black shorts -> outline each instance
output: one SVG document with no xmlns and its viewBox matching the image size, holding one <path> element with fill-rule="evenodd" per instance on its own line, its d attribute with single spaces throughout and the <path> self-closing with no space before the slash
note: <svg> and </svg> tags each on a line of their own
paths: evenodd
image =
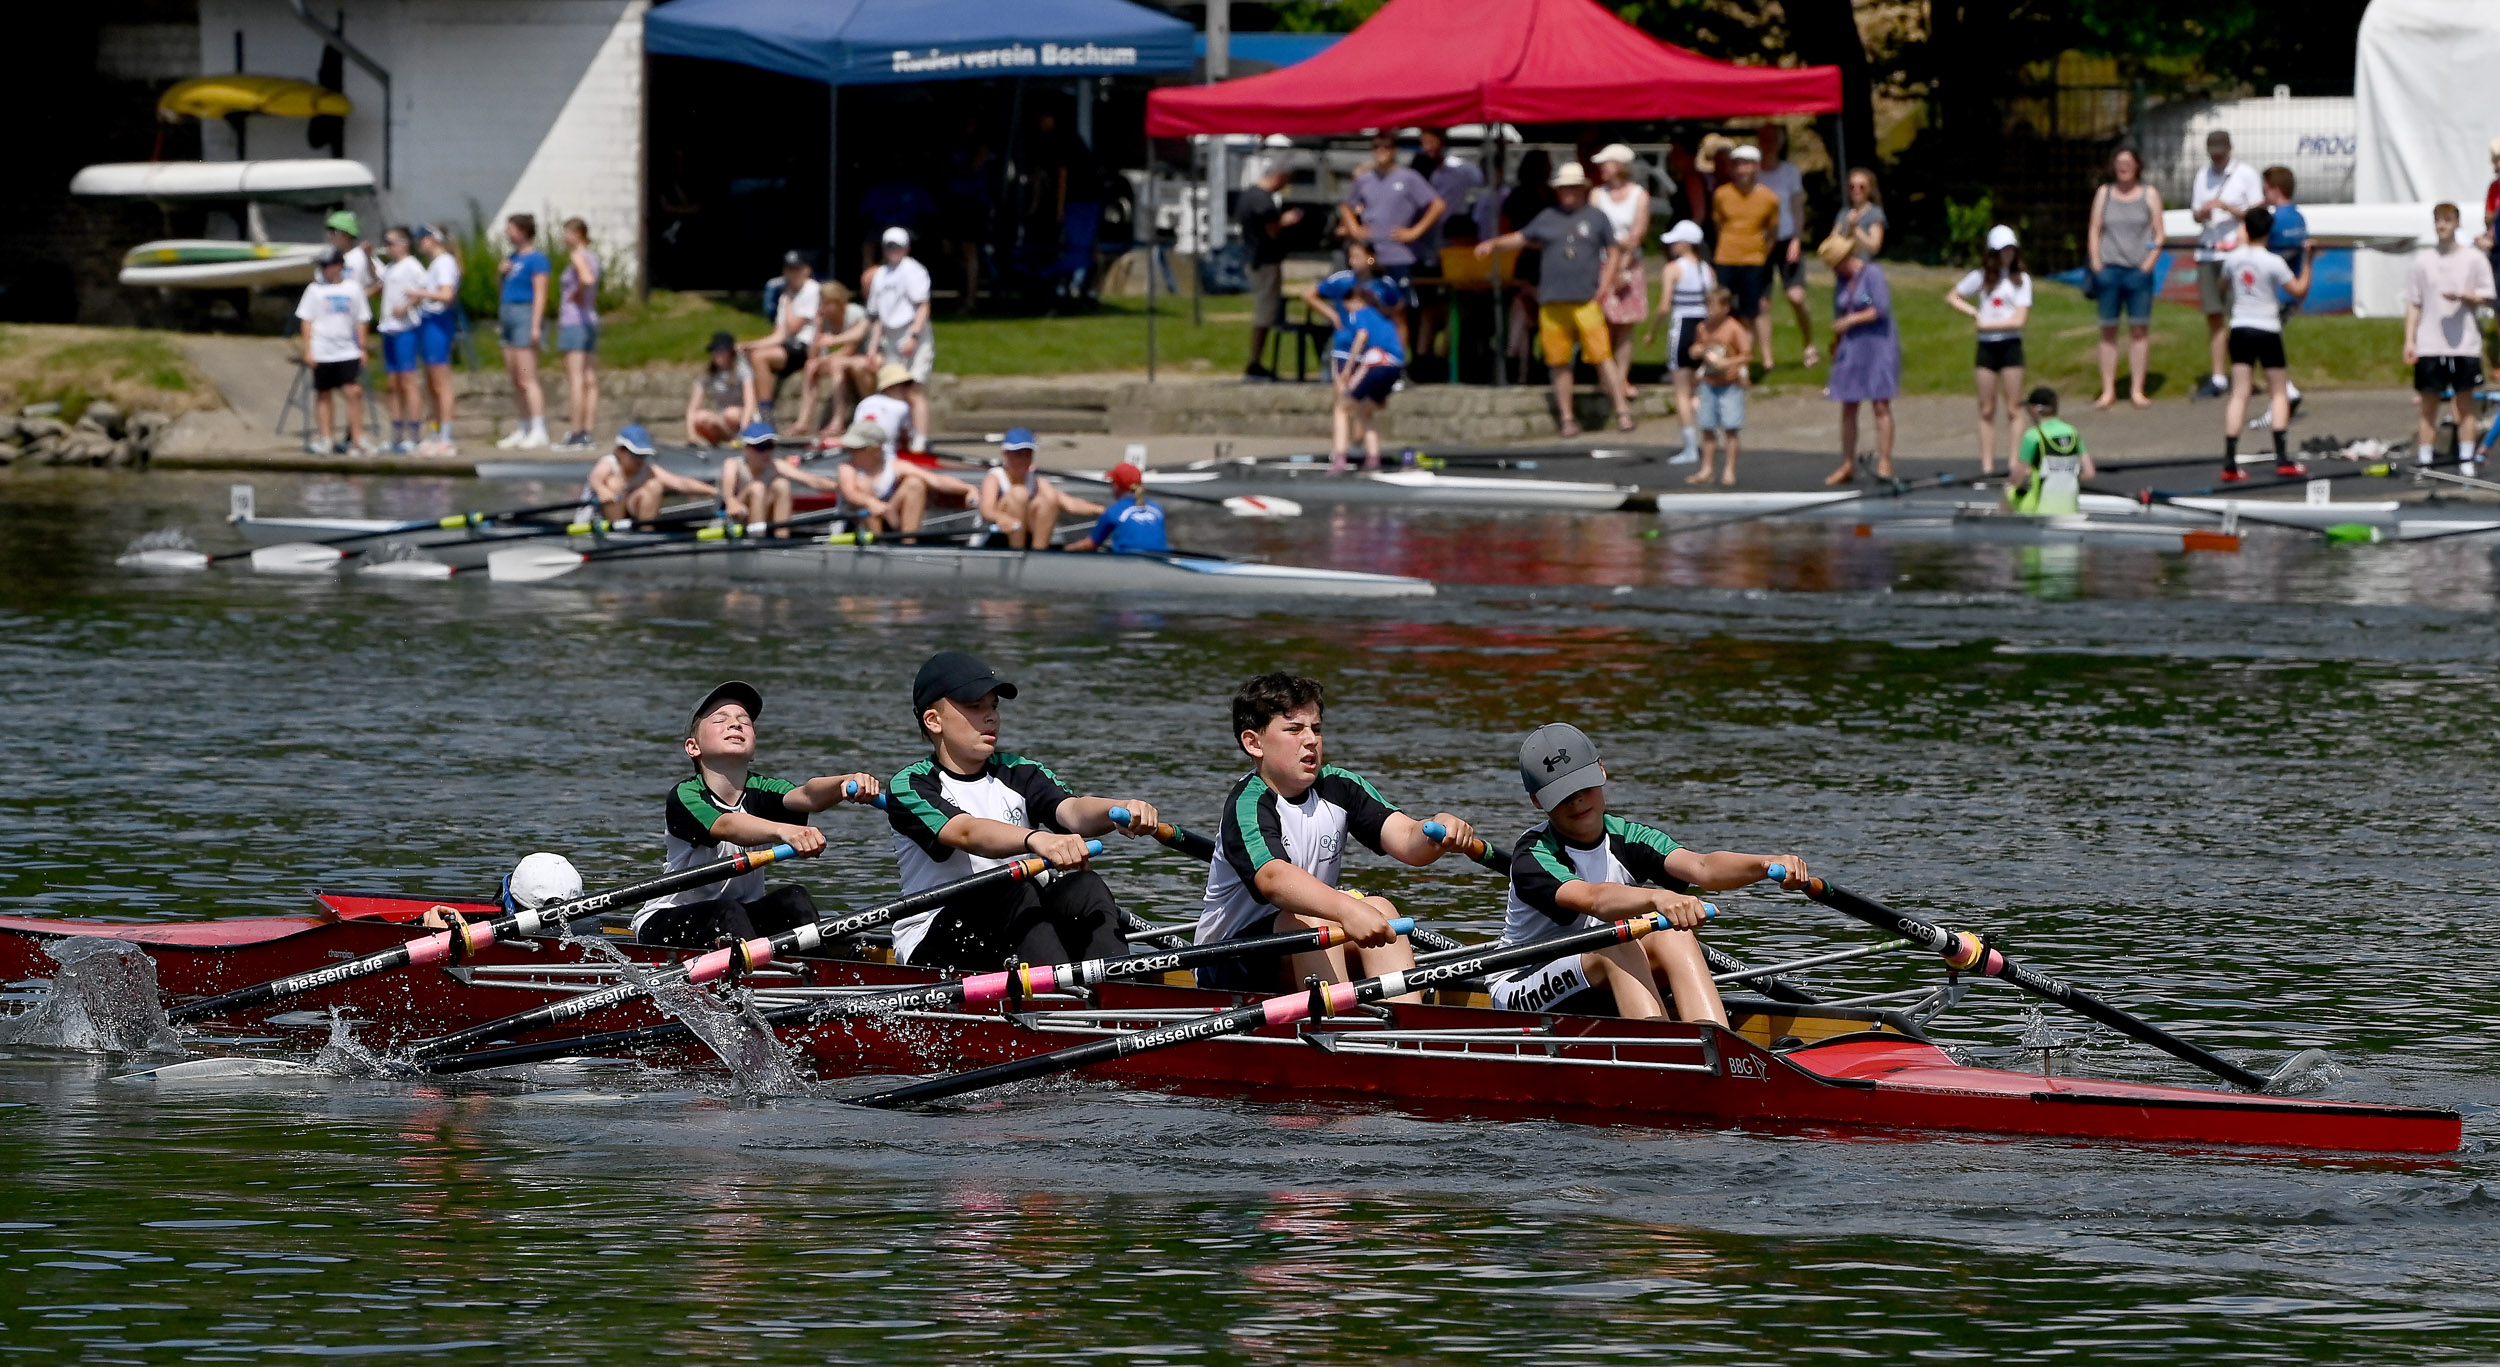
<svg viewBox="0 0 2500 1367">
<path fill-rule="evenodd" d="M 361 383 L 364 362 L 359 359 L 316 363 L 313 367 L 313 387 L 318 392 L 326 392 Z"/>
<path fill-rule="evenodd" d="M 2461 396 L 2470 396 L 2481 383 L 2482 370 L 2479 358 L 2463 356 L 2420 357 L 2414 364 L 2413 387 L 2418 392 L 2437 396 L 2451 393 Z"/>
<path fill-rule="evenodd" d="M 783 343 L 783 360 L 776 373 L 785 376 L 800 373 L 808 363 L 813 343 L 803 343 L 791 338 Z"/>
<path fill-rule="evenodd" d="M 1057 964 L 1130 953 L 1119 929 L 1119 906 L 1101 877 L 1088 869 L 1059 875 L 1041 889 L 1028 882 L 1005 883 L 953 900 L 937 915 L 909 957 L 912 965 L 984 972 L 1000 969 L 1011 955 L 1026 964 Z"/>
<path fill-rule="evenodd" d="M 2019 337 L 1994 340 L 1979 340 L 1976 345 L 1975 366 L 1979 370 L 1996 371 L 2025 367 L 2023 340 Z"/>
<path fill-rule="evenodd" d="M 738 941 L 775 934 L 815 922 L 819 917 L 811 896 L 804 887 L 786 884 L 770 886 L 758 899 L 744 904 L 725 897 L 667 907 L 652 913 L 639 927 L 635 938 L 645 943 L 708 950 L 724 937 Z"/>
<path fill-rule="evenodd" d="M 1196 984 L 1203 988 L 1265 994 L 1287 991 L 1291 985 L 1285 981 L 1283 965 L 1286 957 L 1279 952 L 1236 956 L 1198 966 L 1194 971 Z M 1265 920 L 1254 923 L 1230 940 L 1252 939 L 1275 934 L 1272 915 Z"/>
<path fill-rule="evenodd" d="M 1701 370 L 1701 361 L 1691 355 L 1691 350 L 1697 339 L 1698 329 L 1702 322 L 1701 318 L 1686 318 L 1677 325 L 1671 353 L 1671 364 L 1674 369 Z"/>
<path fill-rule="evenodd" d="M 2287 367 L 2281 332 L 2259 328 L 2235 327 L 2229 331 L 2227 344 L 2228 358 L 2233 365 L 2246 364 L 2258 369 L 2279 369 Z"/>
<path fill-rule="evenodd" d="M 1758 316 L 1763 298 L 1769 287 L 1772 267 L 1765 265 L 1716 265 L 1715 269 L 1720 285 L 1730 290 L 1733 296 L 1732 312 L 1734 316 L 1749 320 Z"/>
<path fill-rule="evenodd" d="M 1802 287 L 1804 275 L 1804 254 L 1801 250 L 1795 259 L 1791 261 L 1789 253 L 1795 239 L 1784 239 L 1774 243 L 1770 265 L 1782 287 L 1793 288 Z"/>
</svg>

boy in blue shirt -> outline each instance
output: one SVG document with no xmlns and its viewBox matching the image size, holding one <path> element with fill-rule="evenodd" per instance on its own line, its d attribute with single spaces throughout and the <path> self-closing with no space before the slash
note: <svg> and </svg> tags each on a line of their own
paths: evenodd
<svg viewBox="0 0 2500 1367">
<path fill-rule="evenodd" d="M 1114 501 L 1106 508 L 1087 537 L 1068 548 L 1075 551 L 1103 550 L 1115 553 L 1161 553 L 1169 551 L 1163 508 L 1147 500 L 1142 484 L 1142 471 L 1134 464 L 1123 462 L 1109 472 L 1108 479 L 1114 491 Z"/>
<path fill-rule="evenodd" d="M 2295 275 L 2299 273 L 2309 240 L 2304 214 L 2294 202 L 2296 187 L 2295 173 L 2285 165 L 2267 167 L 2262 174 L 2263 202 L 2272 211 L 2274 223 L 2266 245 L 2289 266 Z M 2302 309 L 2302 302 L 2279 292 L 2282 320 L 2287 322 Z M 2286 377 L 2288 401 L 2295 411 L 2301 400 L 2301 391 Z"/>
<path fill-rule="evenodd" d="M 1345 316 L 1347 364 L 1337 372 L 1331 472 L 1341 472 L 1346 469 L 1353 440 L 1358 436 L 1365 450 L 1364 469 L 1376 470 L 1380 463 L 1380 445 L 1374 419 L 1401 379 L 1407 355 L 1395 323 L 1379 308 L 1377 297 L 1368 286 L 1356 288 Z"/>
</svg>

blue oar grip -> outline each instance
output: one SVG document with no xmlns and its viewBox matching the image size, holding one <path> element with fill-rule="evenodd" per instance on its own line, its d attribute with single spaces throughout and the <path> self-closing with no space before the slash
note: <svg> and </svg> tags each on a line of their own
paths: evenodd
<svg viewBox="0 0 2500 1367">
<path fill-rule="evenodd" d="M 856 796 L 859 790 L 859 786 L 855 779 L 845 782 L 844 789 L 844 797 Z"/>
<path fill-rule="evenodd" d="M 1448 833 L 1447 829 L 1443 824 L 1436 821 L 1429 821 L 1422 824 L 1422 831 L 1428 839 L 1438 841 L 1446 838 Z"/>
<path fill-rule="evenodd" d="M 1131 823 L 1132 815 L 1131 811 L 1123 806 L 1113 806 L 1108 810 L 1107 817 L 1116 825 L 1124 827 Z"/>
<path fill-rule="evenodd" d="M 1402 935 L 1410 934 L 1415 928 L 1415 919 L 1411 917 L 1397 917 L 1390 920 L 1390 927 L 1395 934 Z"/>
<path fill-rule="evenodd" d="M 1773 863 L 1766 868 L 1764 878 L 1769 881 L 1784 882 L 1788 875 L 1785 864 Z"/>
<path fill-rule="evenodd" d="M 1100 855 L 1104 849 L 1103 843 L 1098 839 L 1089 839 L 1086 843 L 1086 850 L 1089 857 Z"/>
<path fill-rule="evenodd" d="M 786 843 L 778 843 L 771 847 L 770 851 L 773 862 L 781 862 L 797 858 L 797 853 L 794 847 Z"/>
<path fill-rule="evenodd" d="M 1704 920 L 1714 920 L 1718 914 L 1718 910 L 1715 904 L 1703 903 Z"/>
</svg>

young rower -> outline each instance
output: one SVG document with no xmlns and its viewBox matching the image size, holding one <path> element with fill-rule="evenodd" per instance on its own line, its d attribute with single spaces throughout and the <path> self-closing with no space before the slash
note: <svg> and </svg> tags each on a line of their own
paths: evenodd
<svg viewBox="0 0 2500 1367">
<path fill-rule="evenodd" d="M 927 487 L 900 474 L 903 467 L 889 455 L 890 433 L 873 417 L 856 418 L 837 441 L 845 456 L 829 478 L 805 470 L 794 462 L 785 461 L 778 467 L 785 478 L 810 489 L 838 494 L 842 507 L 867 531 L 917 531 L 925 511 Z"/>
<path fill-rule="evenodd" d="M 665 801 L 665 869 L 671 873 L 784 842 L 806 858 L 823 851 L 826 839 L 806 819 L 845 801 L 873 804 L 882 786 L 867 772 L 817 777 L 798 784 L 751 774 L 762 702 L 759 691 L 746 682 L 728 681 L 710 690 L 691 714 L 682 747 L 696 774 L 672 787 Z M 762 868 L 723 881 L 667 895 L 638 910 L 632 933 L 644 942 L 707 949 L 724 935 L 740 940 L 795 928 L 817 920 L 817 909 L 805 888 L 790 883 L 767 888 Z"/>
<path fill-rule="evenodd" d="M 1472 826 L 1447 812 L 1433 817 L 1447 832 L 1436 842 L 1359 774 L 1323 763 L 1324 687 L 1316 681 L 1279 672 L 1252 678 L 1232 700 L 1233 737 L 1256 767 L 1232 788 L 1223 810 L 1195 940 L 1204 943 L 1339 925 L 1348 933 L 1361 977 L 1412 966 L 1414 954 L 1406 936 L 1393 933 L 1390 923 L 1399 913 L 1388 899 L 1339 889 L 1341 864 L 1349 835 L 1375 852 L 1420 867 L 1473 841 Z M 1330 982 L 1349 981 L 1347 948 L 1288 956 L 1282 965 L 1230 961 L 1198 970 L 1200 985 L 1255 991 L 1284 990 L 1315 974 Z"/>
<path fill-rule="evenodd" d="M 1515 847 L 1503 946 L 1529 942 L 1652 912 L 1664 913 L 1674 927 L 1641 940 L 1505 974 L 1491 981 L 1493 1004 L 1500 1009 L 1660 1018 L 1671 993 L 1677 1019 L 1726 1025 L 1728 1018 L 1694 929 L 1703 922 L 1703 905 L 1691 892 L 1739 888 L 1764 878 L 1773 862 L 1785 866 L 1785 888 L 1802 887 L 1808 877 L 1805 862 L 1795 855 L 1765 856 L 1722 851 L 1706 854 L 1682 847 L 1662 829 L 1607 813 L 1604 767 L 1588 737 L 1571 725 L 1553 722 L 1529 734 L 1519 752 L 1520 777 L 1530 799 L 1549 817 L 1523 833 Z"/>
<path fill-rule="evenodd" d="M 1002 464 L 983 475 L 978 494 L 978 511 L 982 522 L 1008 547 L 1020 549 L 1048 549 L 1052 544 L 1052 534 L 1060 519 L 1065 515 L 1092 516 L 1105 512 L 1102 506 L 1066 493 L 1051 482 L 1040 477 L 1035 464 L 1037 444 L 1030 429 L 1015 426 L 1005 433 L 1001 448 Z"/>
<path fill-rule="evenodd" d="M 2042 385 L 2033 389 L 2024 401 L 2029 423 L 2009 464 L 2006 498 L 2009 508 L 2016 513 L 2040 515 L 2072 515 L 2080 512 L 2080 482 L 2097 478 L 2096 466 L 2077 429 L 2059 417 L 2059 400 L 2054 390 Z"/>
<path fill-rule="evenodd" d="M 638 524 L 646 523 L 658 515 L 664 494 L 673 493 L 709 498 L 716 494 L 714 485 L 669 471 L 653 460 L 657 448 L 647 428 L 638 423 L 625 426 L 618 434 L 614 450 L 594 463 L 585 484 L 585 501 L 597 504 L 598 515 L 612 522 L 630 518 Z"/>
<path fill-rule="evenodd" d="M 898 961 L 931 967 L 993 970 L 1011 955 L 1024 963 L 1053 964 L 1128 953 L 1117 904 L 1102 878 L 1087 868 L 1086 838 L 1119 829 L 1132 837 L 1153 831 L 1160 816 L 1146 801 L 1074 795 L 1042 762 L 998 749 L 1001 701 L 1017 698 L 1018 688 L 978 658 L 962 652 L 942 651 L 927 659 L 912 684 L 915 722 L 933 753 L 894 775 L 888 811 L 904 895 L 971 876 L 1022 855 L 1040 855 L 1059 871 L 1045 888 L 1026 882 L 1004 883 L 894 923 L 894 949 Z M 1115 805 L 1129 810 L 1129 825 L 1117 828 L 1108 814 Z"/>
<path fill-rule="evenodd" d="M 580 873 L 564 857 L 548 852 L 536 852 L 522 858 L 503 880 L 496 900 L 503 912 L 508 913 L 576 900 L 586 895 Z M 425 912 L 420 923 L 428 929 L 443 929 L 468 919 L 451 906 L 435 905 Z"/>
<path fill-rule="evenodd" d="M 1170 547 L 1166 532 L 1164 509 L 1147 499 L 1142 472 L 1136 465 L 1124 462 L 1111 469 L 1108 476 L 1115 502 L 1101 513 L 1088 536 L 1068 548 L 1075 551 L 1105 550 L 1114 553 L 1169 553 Z"/>
<path fill-rule="evenodd" d="M 741 453 L 722 461 L 716 495 L 726 518 L 740 523 L 782 523 L 792 516 L 794 493 L 788 470 L 773 457 L 779 439 L 770 423 L 760 420 L 750 423 L 741 433 Z M 779 528 L 774 535 L 787 538 L 788 528 Z"/>
</svg>

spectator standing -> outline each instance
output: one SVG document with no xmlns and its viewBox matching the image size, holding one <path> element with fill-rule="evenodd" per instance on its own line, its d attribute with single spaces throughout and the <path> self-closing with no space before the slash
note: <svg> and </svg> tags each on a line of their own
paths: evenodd
<svg viewBox="0 0 2500 1367">
<path fill-rule="evenodd" d="M 1418 359 L 1433 353 L 1445 327 L 1450 303 L 1442 263 L 1451 225 L 1460 224 L 1462 236 L 1480 237 L 1479 201 L 1485 197 L 1486 178 L 1480 169 L 1450 154 L 1446 129 L 1427 127 L 1419 132 L 1419 150 L 1409 167 L 1425 176 L 1434 194 L 1442 200 L 1446 210 L 1415 245 L 1417 276 L 1432 283 L 1419 293 L 1413 329 L 1413 355 Z"/>
<path fill-rule="evenodd" d="M 1382 132 L 1371 139 L 1371 165 L 1357 174 L 1347 199 L 1340 207 L 1340 228 L 1346 240 L 1367 243 L 1375 259 L 1377 276 L 1396 285 L 1402 298 L 1411 297 L 1416 255 L 1414 244 L 1429 234 L 1448 209 L 1423 175 L 1397 163 L 1395 135 Z M 1403 304 L 1389 311 L 1406 333 Z"/>
<path fill-rule="evenodd" d="M 380 271 L 360 237 L 360 220 L 352 211 L 338 210 L 325 217 L 325 236 L 331 248 L 342 257 L 342 279 L 358 287 L 369 299 L 380 290 Z"/>
<path fill-rule="evenodd" d="M 821 305 L 821 285 L 812 275 L 812 264 L 807 254 L 795 249 L 784 253 L 781 289 L 770 333 L 745 347 L 758 378 L 756 410 L 749 419 L 771 425 L 779 389 L 789 375 L 803 372 L 811 356 Z"/>
<path fill-rule="evenodd" d="M 414 453 L 419 443 L 424 405 L 419 375 L 422 325 L 420 311 L 423 301 L 418 295 L 427 282 L 427 267 L 416 259 L 409 229 L 395 226 L 385 232 L 384 248 L 388 263 L 382 270 L 381 308 L 377 326 L 387 384 L 391 429 L 390 452 L 402 455 Z"/>
<path fill-rule="evenodd" d="M 1744 145 L 1728 152 L 1732 179 L 1713 190 L 1712 217 L 1717 226 L 1717 241 L 1712 260 L 1723 287 L 1733 291 L 1735 316 L 1754 328 L 1763 365 L 1769 366 L 1772 354 L 1768 340 L 1771 325 L 1763 306 L 1773 273 L 1771 259 L 1782 207 L 1779 195 L 1756 179 L 1762 156 L 1756 148 Z"/>
<path fill-rule="evenodd" d="M 1610 358 L 1609 333 L 1599 301 L 1611 290 L 1619 258 L 1614 249 L 1614 229 L 1603 213 L 1587 202 L 1589 180 L 1577 162 L 1563 164 L 1549 180 L 1557 202 L 1522 228 L 1477 246 L 1477 256 L 1490 259 L 1499 250 L 1534 244 L 1541 250 L 1537 291 L 1538 336 L 1551 379 L 1561 436 L 1581 435 L 1575 412 L 1572 369 L 1574 345 L 1596 371 L 1613 404 L 1616 426 L 1627 433 L 1637 426 Z"/>
<path fill-rule="evenodd" d="M 1852 168 L 1847 176 L 1846 201 L 1836 215 L 1830 236 L 1850 239 L 1853 251 L 1862 259 L 1872 259 L 1881 254 L 1888 228 L 1888 219 L 1874 172 L 1867 168 Z"/>
<path fill-rule="evenodd" d="M 1983 474 L 1994 473 L 2000 410 L 2004 419 L 2006 451 L 2010 462 L 2021 425 L 2015 415 L 2023 391 L 2025 364 L 2022 333 L 2032 301 L 2032 284 L 2022 260 L 2016 233 L 2010 226 L 1999 224 L 1990 229 L 1981 266 L 1965 275 L 1946 296 L 1947 305 L 1975 319 L 1977 334 L 1975 361 L 1980 456 Z"/>
<path fill-rule="evenodd" d="M 1363 469 L 1376 470 L 1380 463 L 1380 444 L 1374 416 L 1388 401 L 1404 371 L 1406 356 L 1395 328 L 1368 288 L 1357 288 L 1346 325 L 1351 334 L 1346 347 L 1347 362 L 1334 376 L 1336 395 L 1330 472 L 1342 473 L 1347 467 L 1352 444 L 1358 440 L 1365 450 Z"/>
<path fill-rule="evenodd" d="M 331 247 L 317 258 L 316 279 L 305 288 L 294 314 L 301 324 L 301 361 L 312 376 L 318 438 L 306 446 L 307 453 L 318 455 L 369 451 L 364 442 L 362 376 L 366 354 L 366 327 L 370 306 L 362 286 L 344 277 L 344 255 Z M 344 397 L 347 442 L 336 442 L 334 404 Z"/>
<path fill-rule="evenodd" d="M 425 284 L 416 292 L 422 300 L 419 313 L 419 350 L 434 403 L 435 427 L 418 446 L 418 454 L 444 456 L 456 455 L 455 400 L 450 364 L 462 317 L 458 300 L 462 276 L 461 262 L 452 247 L 448 232 L 437 224 L 419 227 L 415 245 L 425 260 Z"/>
<path fill-rule="evenodd" d="M 538 351 L 542 341 L 551 266 L 548 257 L 536 248 L 537 226 L 534 214 L 514 214 L 507 219 L 505 233 L 510 250 L 502 264 L 499 303 L 499 339 L 519 412 L 514 430 L 496 443 L 500 449 L 544 449 L 550 444 L 544 425 L 545 398 L 538 376 Z"/>
<path fill-rule="evenodd" d="M 2405 336 L 2404 360 L 2411 366 L 2417 401 L 2417 460 L 2424 465 L 2433 463 L 2438 404 L 2443 396 L 2451 399 L 2457 431 L 2458 456 L 2470 475 L 2477 450 L 2473 396 L 2482 379 L 2480 330 L 2475 306 L 2494 302 L 2495 286 L 2492 262 L 2483 254 L 2466 250 L 2458 240 L 2459 208 L 2445 202 L 2434 207 L 2435 246 L 2413 258 L 2404 290 Z"/>
<path fill-rule="evenodd" d="M 869 355 L 883 366 L 900 365 L 913 381 L 909 394 L 912 452 L 926 453 L 929 418 L 925 388 L 933 372 L 935 347 L 931 314 L 931 279 L 925 267 L 910 254 L 912 235 L 900 227 L 888 227 L 880 238 L 882 262 L 869 282 L 865 304 L 870 318 Z"/>
<path fill-rule="evenodd" d="M 2232 327 L 2233 289 L 2223 267 L 2223 258 L 2240 243 L 2242 218 L 2262 201 L 2262 186 L 2256 173 L 2232 158 L 2232 139 L 2226 130 L 2213 130 L 2207 137 L 2209 164 L 2196 171 L 2191 191 L 2192 216 L 2200 226 L 2196 254 L 2200 306 L 2207 322 L 2211 373 L 2191 398 L 2218 397 L 2228 392 L 2228 331 Z"/>
<path fill-rule="evenodd" d="M 970 316 L 978 307 L 983 245 L 991 229 L 995 154 L 987 141 L 983 118 L 977 113 L 967 113 L 961 133 L 949 151 L 948 169 L 938 197 L 942 257 L 950 247 L 960 266 L 963 285 L 961 312 Z M 840 431 L 842 424 L 836 423 L 826 429 L 829 435 Z"/>
<path fill-rule="evenodd" d="M 1667 150 L 1667 170 L 1677 203 L 1686 218 L 1700 225 L 1708 219 L 1710 192 L 1707 179 L 1698 166 L 1691 151 L 1678 144 L 1670 144 Z"/>
<path fill-rule="evenodd" d="M 1811 370 L 1821 359 L 1814 340 L 1802 258 L 1802 233 L 1807 222 L 1807 206 L 1802 175 L 1797 165 L 1785 159 L 1785 129 L 1779 124 L 1766 122 L 1757 129 L 1757 145 L 1761 158 L 1756 179 L 1779 197 L 1779 211 L 1770 262 L 1772 276 L 1785 294 L 1801 336 L 1801 364 Z M 1767 372 L 1776 366 L 1772 344 L 1773 329 L 1770 313 L 1766 310 L 1756 316 L 1762 368 Z"/>
<path fill-rule="evenodd" d="M 1685 481 L 1689 484 L 1708 484 L 1713 478 L 1712 465 L 1719 449 L 1724 448 L 1725 464 L 1718 481 L 1724 486 L 1734 486 L 1750 375 L 1751 329 L 1732 316 L 1733 293 L 1721 287 L 1708 291 L 1705 316 L 1695 332 L 1685 359 L 1698 368 L 1701 390 L 1695 419 L 1704 434 L 1699 470 Z"/>
<path fill-rule="evenodd" d="M 2279 165 L 2266 168 L 2261 174 L 2263 202 L 2272 213 L 2273 227 L 2268 239 L 2269 247 L 2296 272 L 2308 253 L 2309 233 L 2304 215 L 2295 202 L 2296 176 L 2290 168 Z M 2302 399 L 2301 390 L 2286 377 L 2288 400 L 2292 411 L 2296 415 Z M 2281 302 L 2285 324 L 2302 309 L 2302 302 L 2285 297 Z"/>
<path fill-rule="evenodd" d="M 2290 416 L 2281 296 L 2304 299 L 2311 285 L 2309 256 L 2305 254 L 2297 274 L 2267 247 L 2273 222 L 2271 212 L 2261 205 L 2248 210 L 2241 224 L 2242 241 L 2223 257 L 2223 276 L 2231 292 L 2227 347 L 2232 370 L 2224 421 L 2225 450 L 2221 478 L 2230 483 L 2247 478 L 2238 468 L 2238 446 L 2256 373 L 2262 369 L 2269 389 L 2269 423 L 2278 477 L 2299 477 L 2307 471 L 2289 456 L 2286 445 Z"/>
<path fill-rule="evenodd" d="M 1608 327 L 1617 385 L 1628 402 L 1637 397 L 1630 375 L 1635 328 L 1649 318 L 1649 303 L 1643 256 L 1651 222 L 1651 198 L 1647 189 L 1632 178 L 1634 155 L 1627 145 L 1615 142 L 1597 151 L 1593 159 L 1602 182 L 1591 191 L 1591 201 L 1606 217 L 1615 231 L 1613 286 L 1600 302 Z"/>
<path fill-rule="evenodd" d="M 1899 393 L 1901 354 L 1888 283 L 1879 264 L 1858 257 L 1848 243 L 1827 239 L 1819 253 L 1839 278 L 1834 297 L 1833 356 L 1826 387 L 1827 396 L 1841 405 L 1840 435 L 1842 464 L 1824 480 L 1828 486 L 1849 483 L 1857 477 L 1858 416 L 1861 404 L 1872 405 L 1875 431 L 1878 479 L 1893 478 L 1891 458 L 1895 427 L 1890 403 Z"/>
<path fill-rule="evenodd" d="M 2101 389 L 2094 406 L 2104 411 L 2115 404 L 2119 325 L 2123 317 L 2129 330 L 2130 403 L 2139 409 L 2151 406 L 2146 387 L 2155 268 L 2161 255 L 2163 206 L 2159 191 L 2141 179 L 2142 159 L 2134 147 L 2121 146 L 2112 153 L 2110 178 L 2096 191 L 2086 228 L 2087 264 L 2092 273 L 2099 324 L 2098 354 Z"/>
<path fill-rule="evenodd" d="M 1659 291 L 1658 318 L 1663 318 L 1669 335 L 1668 365 L 1682 426 L 1683 448 L 1667 463 L 1688 464 L 1700 461 L 1695 420 L 1700 359 L 1693 347 L 1703 318 L 1707 315 L 1710 295 L 1720 288 L 1710 265 L 1701 259 L 1702 229 L 1692 219 L 1678 221 L 1660 238 L 1669 252 Z M 1644 337 L 1654 333 L 1659 324 L 1654 318 Z"/>
<path fill-rule="evenodd" d="M 559 294 L 558 347 L 565 364 L 568 394 L 568 433 L 560 449 L 577 451 L 593 449 L 597 419 L 598 381 L 596 358 L 599 324 L 597 297 L 603 267 L 590 241 L 585 221 L 577 217 L 565 220 L 561 230 L 568 254 Z"/>
<path fill-rule="evenodd" d="M 1237 200 L 1238 227 L 1248 255 L 1250 292 L 1252 299 L 1249 359 L 1243 376 L 1246 382 L 1273 382 L 1277 375 L 1262 361 L 1270 332 L 1283 325 L 1283 266 L 1288 254 L 1285 233 L 1303 220 L 1303 210 L 1284 205 L 1280 197 L 1290 180 L 1290 169 L 1277 157 L 1260 163 L 1251 186 L 1240 193 Z"/>
<path fill-rule="evenodd" d="M 683 422 L 688 443 L 706 447 L 728 444 L 755 416 L 758 403 L 756 379 L 748 356 L 728 331 L 717 331 L 710 338 L 706 368 L 693 384 Z"/>
<path fill-rule="evenodd" d="M 1485 235 L 1486 239 L 1505 233 L 1514 234 L 1556 202 L 1555 192 L 1549 183 L 1554 175 L 1550 155 L 1542 149 L 1532 149 L 1521 156 L 1515 187 L 1503 198 L 1496 221 L 1499 233 Z M 1541 273 L 1542 252 L 1532 245 L 1519 251 L 1512 265 L 1513 284 L 1509 296 L 1507 327 L 1507 353 L 1519 362 L 1519 378 L 1525 382 L 1527 359 L 1535 333 L 1536 293 L 1534 282 Z"/>
</svg>

